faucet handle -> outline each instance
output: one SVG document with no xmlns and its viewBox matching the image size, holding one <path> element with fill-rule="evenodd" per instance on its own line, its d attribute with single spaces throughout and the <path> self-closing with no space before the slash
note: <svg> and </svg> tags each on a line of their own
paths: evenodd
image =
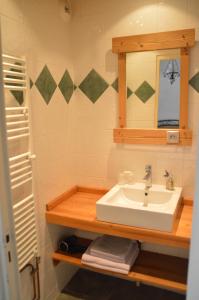
<svg viewBox="0 0 199 300">
<path fill-rule="evenodd" d="M 170 175 L 170 174 L 166 169 L 165 172 L 163 176 L 165 177 L 169 177 Z"/>
<path fill-rule="evenodd" d="M 152 170 L 152 166 L 148 164 L 146 165 L 145 166 L 145 171 L 151 171 Z"/>
</svg>

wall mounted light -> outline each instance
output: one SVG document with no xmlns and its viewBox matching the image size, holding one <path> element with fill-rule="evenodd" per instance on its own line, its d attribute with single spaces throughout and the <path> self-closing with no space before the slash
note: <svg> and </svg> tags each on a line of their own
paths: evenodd
<svg viewBox="0 0 199 300">
<path fill-rule="evenodd" d="M 165 70 L 163 71 L 163 75 L 164 77 L 169 79 L 171 86 L 176 80 L 176 79 L 180 77 L 180 73 L 178 64 L 177 60 L 173 59 L 174 60 L 169 60 L 167 65 L 166 66 Z"/>
</svg>

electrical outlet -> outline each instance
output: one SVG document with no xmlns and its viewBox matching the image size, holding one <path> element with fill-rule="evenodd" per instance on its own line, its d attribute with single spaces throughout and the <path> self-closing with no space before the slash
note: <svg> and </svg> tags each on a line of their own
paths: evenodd
<svg viewBox="0 0 199 300">
<path fill-rule="evenodd" d="M 170 130 L 168 131 L 167 132 L 167 143 L 172 144 L 178 144 L 179 142 L 179 131 Z"/>
<path fill-rule="evenodd" d="M 198 41 L 199 41 L 199 28 L 196 28 L 195 35 L 195 40 Z"/>
</svg>

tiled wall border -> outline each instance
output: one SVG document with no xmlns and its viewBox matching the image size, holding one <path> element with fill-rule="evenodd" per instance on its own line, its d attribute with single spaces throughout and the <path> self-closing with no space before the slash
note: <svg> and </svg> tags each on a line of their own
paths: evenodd
<svg viewBox="0 0 199 300">
<path fill-rule="evenodd" d="M 78 88 L 92 103 L 96 103 L 102 95 L 109 87 L 113 88 L 118 93 L 118 77 L 112 83 L 108 83 L 94 68 L 86 75 L 82 82 L 78 85 L 74 83 L 68 70 L 66 69 L 59 82 L 58 83 L 54 80 L 53 75 L 46 64 L 41 71 L 38 77 L 34 83 L 31 77 L 30 80 L 30 90 L 34 86 L 37 88 L 43 99 L 48 106 L 56 89 L 59 88 L 65 102 L 69 103 L 75 90 Z M 154 88 L 146 81 L 142 81 L 144 82 L 134 91 L 127 87 L 127 99 L 134 94 L 144 103 L 148 101 L 155 92 Z M 190 86 L 199 94 L 199 71 L 189 81 Z M 13 93 L 12 93 L 19 105 L 23 105 L 23 92 Z"/>
</svg>

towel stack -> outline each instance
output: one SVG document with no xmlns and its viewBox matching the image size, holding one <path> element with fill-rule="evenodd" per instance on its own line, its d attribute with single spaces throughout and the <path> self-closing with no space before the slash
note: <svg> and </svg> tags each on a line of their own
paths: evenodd
<svg viewBox="0 0 199 300">
<path fill-rule="evenodd" d="M 131 267 L 134 263 L 139 253 L 139 249 L 137 241 L 128 239 L 104 235 L 105 236 L 99 237 L 92 242 L 86 251 L 82 256 L 82 263 L 93 267 L 111 271 L 123 274 L 128 274 Z"/>
</svg>

